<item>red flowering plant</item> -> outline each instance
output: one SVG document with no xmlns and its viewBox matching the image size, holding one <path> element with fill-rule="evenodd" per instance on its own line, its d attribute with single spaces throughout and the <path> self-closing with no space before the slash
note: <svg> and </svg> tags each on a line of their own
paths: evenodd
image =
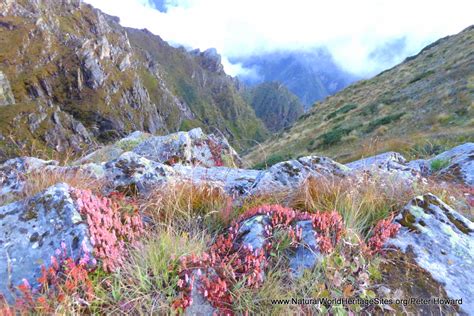
<svg viewBox="0 0 474 316">
<path fill-rule="evenodd" d="M 0 314 L 5 315 L 30 314 L 53 314 L 59 304 L 63 303 L 67 300 L 77 303 L 78 311 L 87 308 L 89 302 L 93 300 L 94 296 L 94 289 L 90 277 L 90 273 L 97 262 L 91 257 L 85 244 L 82 245 L 82 255 L 79 261 L 68 256 L 65 243 L 63 242 L 60 249 L 57 249 L 54 256 L 51 256 L 51 262 L 49 267 L 41 266 L 41 275 L 38 279 L 39 286 L 33 288 L 25 278 L 18 287 L 21 297 L 17 298 L 13 307 L 6 304 L 0 307 Z"/>
<path fill-rule="evenodd" d="M 225 234 L 219 236 L 211 247 L 209 251 L 200 256 L 192 255 L 181 258 L 180 279 L 178 283 L 181 293 L 173 305 L 176 309 L 183 310 L 192 304 L 192 292 L 197 284 L 200 293 L 222 314 L 229 315 L 233 314 L 232 308 L 233 298 L 230 291 L 237 284 L 243 284 L 249 288 L 258 288 L 263 282 L 264 271 L 270 263 L 269 256 L 277 248 L 280 242 L 276 236 L 282 232 L 290 238 L 289 247 L 296 247 L 301 240 L 302 229 L 294 227 L 297 221 L 311 220 L 322 253 L 327 253 L 331 251 L 340 239 L 344 231 L 341 216 L 336 212 L 320 212 L 312 213 L 300 212 L 277 205 L 264 205 L 247 210 L 228 230 Z M 264 225 L 265 244 L 260 249 L 253 249 L 248 245 L 242 245 L 240 228 L 242 222 L 258 215 L 266 217 Z"/>
<path fill-rule="evenodd" d="M 122 194 L 118 193 L 114 193 L 108 197 L 99 197 L 93 194 L 88 190 L 81 190 L 75 189 L 73 192 L 76 197 L 80 212 L 86 219 L 88 225 L 92 243 L 94 247 L 94 256 L 101 260 L 103 269 L 108 272 L 113 271 L 123 263 L 124 256 L 126 255 L 126 244 L 135 244 L 143 231 L 143 224 L 134 201 Z"/>
<path fill-rule="evenodd" d="M 364 248 L 367 255 L 372 256 L 376 254 L 379 254 L 383 252 L 383 247 L 389 238 L 395 237 L 399 230 L 400 224 L 391 222 L 393 221 L 393 216 L 389 217 L 391 218 L 381 220 L 377 223 L 373 230 L 372 235 L 369 239 L 366 246 Z"/>
</svg>

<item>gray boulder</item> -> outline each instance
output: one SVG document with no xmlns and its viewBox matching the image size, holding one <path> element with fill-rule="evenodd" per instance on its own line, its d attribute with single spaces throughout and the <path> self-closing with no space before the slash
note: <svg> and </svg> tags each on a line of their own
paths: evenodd
<svg viewBox="0 0 474 316">
<path fill-rule="evenodd" d="M 56 161 L 47 161 L 40 159 L 29 157 L 21 157 L 17 158 L 11 159 L 0 165 L 0 199 L 6 200 L 10 197 L 12 197 L 21 192 L 25 183 L 25 176 L 29 173 L 38 170 L 47 166 L 55 166 L 59 163 Z"/>
<path fill-rule="evenodd" d="M 266 193 L 284 189 L 292 189 L 296 188 L 303 183 L 303 181 L 310 177 L 333 176 L 345 176 L 350 170 L 349 168 L 330 159 L 325 157 L 313 156 L 308 156 L 289 161 L 279 163 L 273 166 L 266 171 L 262 173 L 260 177 L 256 179 L 256 183 L 251 193 Z"/>
<path fill-rule="evenodd" d="M 474 143 L 465 143 L 440 154 L 428 160 L 429 165 L 433 166 L 434 162 L 439 161 L 441 165 L 446 164 L 441 170 L 430 170 L 449 179 L 459 181 L 471 186 L 474 185 Z"/>
<path fill-rule="evenodd" d="M 55 256 L 55 251 L 61 248 L 62 242 L 66 247 L 68 256 L 77 259 L 82 255 L 84 246 L 91 253 L 92 248 L 88 234 L 88 228 L 82 219 L 74 199 L 70 196 L 70 187 L 65 184 L 58 184 L 31 198 L 6 205 L 0 208 L 0 262 L 0 291 L 11 303 L 16 293 L 16 287 L 22 283 L 22 279 L 27 279 L 33 288 L 38 286 L 37 278 L 41 275 L 41 265 L 49 266 L 51 256 Z"/>
<path fill-rule="evenodd" d="M 438 198 L 430 193 L 425 195 L 417 197 L 410 202 L 394 220 L 402 226 L 397 236 L 389 241 L 389 245 L 394 246 L 404 252 L 412 252 L 416 262 L 419 266 L 430 273 L 433 278 L 444 288 L 448 296 L 452 299 L 463 299 L 460 309 L 469 314 L 474 314 L 474 280 L 471 275 L 474 270 L 474 224 L 463 216 L 444 203 Z"/>
<path fill-rule="evenodd" d="M 175 165 L 173 168 L 181 180 L 186 180 L 195 183 L 212 183 L 223 188 L 228 193 L 237 196 L 247 195 L 251 192 L 256 183 L 256 181 L 263 172 L 258 170 L 241 169 L 224 167 L 214 167 L 210 168 Z"/>
<path fill-rule="evenodd" d="M 224 166 L 235 167 L 241 165 L 241 161 L 239 156 L 229 144 L 225 138 L 218 137 L 212 134 L 206 135 L 199 127 L 186 132 L 179 132 L 165 136 L 158 136 L 152 137 L 144 141 L 132 150 L 133 152 L 147 158 L 161 163 L 174 164 L 178 163 L 190 165 L 197 165 L 205 167 Z"/>
<path fill-rule="evenodd" d="M 405 158 L 400 154 L 396 152 L 389 152 L 381 154 L 359 160 L 346 164 L 346 166 L 352 169 L 352 173 L 356 174 L 361 173 L 365 173 L 386 178 L 392 178 L 406 182 L 410 184 L 421 177 L 423 169 L 423 165 L 419 162 L 417 163 L 409 164 Z"/>
<path fill-rule="evenodd" d="M 294 277 L 301 277 L 305 269 L 313 269 L 315 265 L 321 261 L 323 257 L 319 250 L 319 246 L 317 240 L 316 232 L 314 232 L 311 221 L 309 220 L 297 222 L 295 226 L 302 231 L 302 240 L 300 244 L 296 249 L 294 255 L 290 257 L 290 268 L 292 273 Z"/>
<path fill-rule="evenodd" d="M 116 159 L 104 164 L 103 167 L 105 177 L 111 190 L 128 190 L 137 191 L 145 194 L 154 187 L 169 181 L 173 181 L 175 171 L 169 166 L 147 159 L 132 152 L 126 152 Z"/>
</svg>

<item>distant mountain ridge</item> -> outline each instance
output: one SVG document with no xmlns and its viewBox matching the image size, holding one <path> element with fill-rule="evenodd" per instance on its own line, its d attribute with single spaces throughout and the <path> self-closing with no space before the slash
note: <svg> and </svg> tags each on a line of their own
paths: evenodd
<svg viewBox="0 0 474 316">
<path fill-rule="evenodd" d="M 270 156 L 269 160 L 273 161 L 312 154 L 320 154 L 344 161 L 354 160 L 364 156 L 391 150 L 402 152 L 412 158 L 420 156 L 437 154 L 442 150 L 457 144 L 474 140 L 474 25 L 457 34 L 441 39 L 425 48 L 418 54 L 368 80 L 360 81 L 316 104 L 311 111 L 303 115 L 292 127 L 257 147 L 245 157 L 251 163 L 261 163 L 265 156 Z"/>
<path fill-rule="evenodd" d="M 265 82 L 244 90 L 245 96 L 248 102 L 254 109 L 256 114 L 264 123 L 267 128 L 273 132 L 278 132 L 289 126 L 299 118 L 304 112 L 304 107 L 297 96 L 290 92 L 282 83 L 276 82 Z"/>
<path fill-rule="evenodd" d="M 256 73 L 256 76 L 240 76 L 239 78 L 245 83 L 249 85 L 253 85 L 264 82 L 279 82 L 286 86 L 291 92 L 298 96 L 308 110 L 315 102 L 320 100 L 339 91 L 359 78 L 348 73 L 340 68 L 333 60 L 329 52 L 323 49 L 314 49 L 316 50 L 305 52 L 295 52 L 283 51 L 252 56 L 231 59 L 231 61 L 241 63 L 243 67 L 251 69 Z"/>
</svg>

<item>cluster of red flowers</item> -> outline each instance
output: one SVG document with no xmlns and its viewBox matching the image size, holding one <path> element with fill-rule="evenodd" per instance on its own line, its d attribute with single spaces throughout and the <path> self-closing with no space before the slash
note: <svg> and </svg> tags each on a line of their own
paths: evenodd
<svg viewBox="0 0 474 316">
<path fill-rule="evenodd" d="M 137 241 L 143 230 L 143 226 L 141 218 L 133 202 L 128 200 L 124 195 L 116 193 L 107 198 L 94 195 L 88 190 L 81 190 L 75 189 L 74 191 L 81 214 L 86 217 L 92 243 L 94 246 L 94 256 L 101 260 L 105 271 L 113 271 L 122 264 L 124 256 L 126 255 L 125 244 L 132 244 Z"/>
<path fill-rule="evenodd" d="M 320 249 L 324 254 L 332 251 L 334 245 L 336 245 L 340 239 L 344 230 L 344 226 L 342 218 L 338 212 L 321 212 L 309 213 L 296 211 L 290 208 L 286 208 L 279 205 L 264 205 L 262 206 L 250 209 L 240 216 L 239 221 L 242 221 L 256 215 L 266 215 L 271 217 L 272 226 L 273 228 L 282 226 L 290 228 L 293 222 L 300 221 L 310 220 L 316 233 Z"/>
<path fill-rule="evenodd" d="M 389 238 L 395 237 L 400 227 L 399 223 L 392 223 L 393 217 L 387 219 L 381 220 L 375 225 L 372 235 L 368 241 L 365 251 L 368 255 L 372 256 L 378 254 L 382 252 L 382 248 Z"/>
<path fill-rule="evenodd" d="M 58 303 L 62 302 L 67 298 L 79 303 L 83 303 L 92 300 L 94 296 L 94 292 L 92 283 L 89 277 L 90 267 L 95 266 L 95 260 L 90 258 L 87 247 L 83 246 L 83 256 L 78 262 L 68 257 L 65 243 L 61 243 L 61 249 L 56 250 L 55 256 L 51 256 L 51 263 L 49 267 L 41 266 L 41 275 L 38 279 L 39 287 L 33 289 L 27 280 L 23 278 L 23 283 L 17 287 L 22 296 L 16 300 L 15 305 L 11 307 L 7 305 L 0 306 L 0 314 L 8 316 L 28 314 L 32 313 L 45 314 L 53 314 Z"/>
<path fill-rule="evenodd" d="M 236 283 L 244 281 L 246 286 L 252 288 L 258 287 L 263 283 L 264 269 L 270 264 L 267 259 L 275 244 L 273 239 L 275 230 L 282 230 L 287 232 L 291 239 L 291 245 L 295 246 L 301 241 L 302 229 L 297 229 L 294 224 L 299 221 L 311 220 L 322 252 L 330 252 L 340 239 L 344 230 L 341 216 L 336 212 L 321 212 L 313 213 L 297 212 L 292 209 L 276 205 L 266 205 L 247 210 L 231 227 L 226 234 L 219 236 L 208 252 L 203 254 L 199 257 L 192 255 L 181 258 L 179 287 L 182 295 L 172 305 L 177 309 L 184 309 L 192 304 L 191 293 L 195 284 L 199 287 L 198 289 L 213 307 L 217 308 L 220 314 L 232 315 L 232 298 L 230 291 Z M 241 233 L 239 233 L 240 223 L 257 215 L 262 215 L 269 219 L 264 228 L 265 234 L 265 243 L 261 249 L 253 249 L 249 246 L 239 243 Z"/>
</svg>

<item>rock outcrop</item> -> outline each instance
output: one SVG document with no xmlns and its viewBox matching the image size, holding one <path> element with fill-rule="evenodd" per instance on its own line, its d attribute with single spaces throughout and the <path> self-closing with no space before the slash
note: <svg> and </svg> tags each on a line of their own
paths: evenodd
<svg viewBox="0 0 474 316">
<path fill-rule="evenodd" d="M 4 106 L 12 104 L 16 103 L 13 94 L 11 90 L 10 84 L 4 73 L 0 70 L 0 106 Z"/>
<path fill-rule="evenodd" d="M 0 232 L 0 275 L 6 282 L 0 284 L 0 291 L 6 291 L 26 277 L 38 276 L 38 260 L 48 265 L 48 256 L 64 241 L 75 258 L 81 253 L 83 244 L 90 250 L 87 227 L 78 211 L 75 199 L 70 193 L 75 190 L 64 184 L 58 184 L 34 196 L 25 199 L 25 184 L 33 173 L 81 174 L 101 181 L 104 195 L 117 191 L 128 194 L 145 196 L 154 189 L 178 182 L 191 182 L 195 184 L 211 184 L 221 188 L 233 197 L 236 206 L 249 196 L 271 195 L 280 192 L 290 192 L 298 188 L 309 178 L 339 179 L 365 177 L 384 177 L 411 187 L 428 175 L 443 176 L 454 173 L 454 180 L 470 185 L 472 162 L 472 144 L 461 145 L 429 160 L 408 162 L 398 153 L 388 153 L 343 165 L 324 157 L 310 156 L 277 164 L 266 170 L 237 169 L 240 158 L 224 138 L 204 134 L 200 128 L 163 136 L 155 136 L 141 132 L 135 132 L 115 143 L 90 154 L 68 166 L 59 166 L 58 162 L 25 157 L 12 159 L 0 165 L 0 201 L 4 206 L 0 207 L 0 225 L 5 228 Z M 469 272 L 474 269 L 474 224 L 429 193 L 416 198 L 405 207 L 394 220 L 402 226 L 397 237 L 389 241 L 388 245 L 417 266 L 421 272 L 431 276 L 430 287 L 443 289 L 451 299 L 465 298 L 460 310 L 469 313 L 474 307 L 467 299 L 474 297 Z M 260 209 L 249 210 L 235 228 L 229 230 L 234 256 L 254 255 L 256 261 L 269 257 L 269 240 L 279 238 L 277 231 L 283 229 L 294 239 L 286 256 L 291 278 L 299 278 L 306 269 L 311 269 L 322 260 L 325 252 L 333 247 L 337 234 L 326 240 L 326 234 L 333 234 L 332 228 L 343 229 L 337 215 L 300 213 L 280 206 L 267 206 Z M 187 313 L 214 310 L 201 291 L 190 288 L 189 294 L 196 305 L 190 307 Z M 432 162 L 442 160 L 446 162 L 440 170 L 428 170 Z M 206 273 L 211 280 L 218 272 L 210 266 Z M 254 282 L 264 278 L 264 269 L 256 265 L 259 275 Z M 439 293 L 424 289 L 423 295 L 439 295 Z M 187 271 L 199 279 L 197 271 Z"/>
<path fill-rule="evenodd" d="M 474 224 L 463 216 L 444 203 L 431 193 L 414 199 L 405 207 L 395 219 L 402 227 L 396 238 L 390 240 L 389 244 L 398 248 L 405 253 L 412 253 L 417 264 L 430 273 L 432 277 L 444 288 L 449 297 L 454 300 L 462 299 L 461 310 L 469 314 L 474 313 L 474 283 L 472 277 L 472 271 L 474 271 Z"/>
<path fill-rule="evenodd" d="M 430 170 L 431 172 L 442 176 L 450 180 L 454 180 L 474 187 L 474 143 L 465 143 L 440 154 L 428 160 L 428 164 L 432 167 L 437 163 L 441 165 L 440 170 Z"/>
<path fill-rule="evenodd" d="M 65 251 L 71 258 L 78 259 L 86 252 L 92 252 L 92 248 L 88 233 L 88 227 L 81 217 L 76 204 L 70 193 L 70 187 L 65 184 L 58 184 L 26 200 L 16 202 L 0 207 L 0 261 L 0 291 L 11 302 L 16 291 L 16 287 L 22 283 L 22 279 L 28 279 L 34 289 L 38 284 L 37 280 L 41 275 L 41 265 L 49 266 L 51 257 L 58 248 L 61 252 L 67 244 Z"/>
</svg>

